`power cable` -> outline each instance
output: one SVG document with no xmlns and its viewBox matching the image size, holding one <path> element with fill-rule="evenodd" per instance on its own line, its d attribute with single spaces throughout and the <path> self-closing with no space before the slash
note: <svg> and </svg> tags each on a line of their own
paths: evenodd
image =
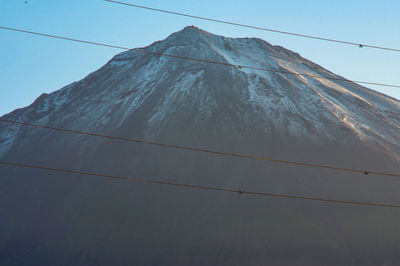
<svg viewBox="0 0 400 266">
<path fill-rule="evenodd" d="M 358 201 L 339 200 L 333 199 L 314 197 L 294 195 L 260 192 L 251 191 L 234 189 L 209 186 L 197 185 L 158 180 L 123 176 L 97 173 L 78 170 L 56 168 L 37 165 L 4 161 L 0 161 L 0 164 L 17 167 L 21 167 L 45 170 L 64 173 L 84 175 L 125 180 L 140 182 L 145 183 L 157 184 L 166 185 L 184 188 L 189 189 L 208 190 L 224 192 L 237 193 L 241 195 L 244 194 L 261 196 L 274 197 L 284 198 L 291 199 L 299 199 L 311 201 L 318 201 L 323 202 L 336 203 L 368 206 L 383 207 L 400 208 L 400 205 L 392 204 L 370 202 Z"/>
<path fill-rule="evenodd" d="M 25 33 L 39 36 L 48 37 L 71 41 L 88 44 L 113 48 L 130 51 L 132 51 L 155 55 L 158 56 L 164 56 L 172 58 L 201 62 L 227 66 L 236 67 L 240 69 L 244 68 L 256 70 L 273 72 L 278 73 L 300 76 L 330 80 L 341 81 L 352 83 L 356 83 L 389 87 L 400 88 L 400 85 L 380 83 L 363 81 L 351 80 L 346 79 L 342 78 L 332 77 L 328 77 L 315 75 L 302 73 L 298 73 L 287 71 L 268 68 L 254 67 L 221 62 L 203 59 L 193 58 L 182 56 L 173 55 L 155 52 L 134 48 L 128 48 L 120 46 L 107 44 L 96 42 L 88 41 L 66 37 L 56 35 L 41 33 L 30 31 L 14 28 L 0 26 L 0 29 Z"/>
<path fill-rule="evenodd" d="M 169 144 L 150 141 L 139 139 L 123 137 L 112 136 L 84 131 L 74 130 L 62 128 L 17 121 L 0 118 L 0 122 L 16 124 L 26 126 L 30 126 L 39 128 L 84 135 L 98 137 L 123 141 L 133 142 L 169 148 L 193 151 L 218 155 L 223 156 L 242 158 L 272 162 L 276 163 L 280 163 L 299 166 L 328 169 L 333 170 L 351 172 L 355 173 L 370 174 L 395 177 L 400 177 L 400 173 L 394 173 L 374 171 L 357 169 L 351 168 L 337 167 L 333 166 L 314 163 L 310 163 L 277 159 L 258 156 L 243 154 L 225 152 L 214 150 L 200 148 L 188 146 Z"/>
<path fill-rule="evenodd" d="M 356 46 L 361 48 L 365 47 L 370 48 L 385 50 L 397 52 L 400 52 L 400 49 L 379 46 L 361 43 L 346 41 L 315 36 L 297 33 L 278 30 L 263 27 L 255 26 L 233 22 L 210 18 L 199 16 L 181 13 L 175 11 L 171 11 L 140 5 L 123 2 L 111 0 L 105 0 L 105 1 L 117 4 L 133 7 L 154 11 L 170 14 L 182 16 L 197 19 L 226 24 L 236 26 L 248 28 L 265 31 L 294 36 L 299 37 L 308 38 L 318 40 L 331 42 L 343 44 Z"/>
</svg>

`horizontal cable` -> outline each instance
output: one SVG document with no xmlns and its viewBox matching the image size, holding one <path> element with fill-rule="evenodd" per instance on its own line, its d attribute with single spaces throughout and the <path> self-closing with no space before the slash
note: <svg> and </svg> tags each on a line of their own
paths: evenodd
<svg viewBox="0 0 400 266">
<path fill-rule="evenodd" d="M 277 159 L 258 156 L 243 154 L 224 152 L 215 150 L 205 149 L 195 147 L 162 143 L 132 138 L 120 137 L 101 134 L 83 131 L 62 128 L 43 125 L 11 120 L 5 119 L 0 118 L 0 122 L 18 124 L 18 125 L 29 126 L 40 128 L 85 135 L 117 140 L 122 141 L 134 142 L 139 143 L 146 144 L 168 148 L 179 149 L 213 154 L 223 156 L 235 157 L 242 158 L 272 162 L 276 163 L 280 163 L 299 166 L 319 168 L 342 171 L 366 174 L 370 174 L 396 177 L 400 177 L 400 173 L 394 173 L 374 171 L 357 169 L 351 168 L 337 167 L 333 166 L 314 163 L 310 163 L 286 160 L 281 160 Z"/>
<path fill-rule="evenodd" d="M 125 180 L 140 182 L 145 183 L 157 184 L 166 185 L 184 188 L 189 189 L 208 190 L 233 193 L 253 195 L 270 197 L 274 197 L 292 199 L 298 199 L 311 201 L 315 201 L 346 204 L 357 205 L 371 206 L 378 207 L 383 207 L 400 208 L 400 205 L 381 203 L 358 201 L 354 201 L 340 200 L 324 198 L 303 196 L 284 194 L 271 193 L 242 190 L 209 186 L 197 185 L 158 180 L 123 176 L 97 173 L 78 170 L 56 168 L 37 165 L 4 161 L 0 161 L 0 164 L 9 166 L 31 168 L 57 172 L 64 173 L 84 175 Z"/>
<path fill-rule="evenodd" d="M 259 30 L 272 32 L 276 33 L 289 35 L 299 37 L 314 39 L 324 41 L 332 42 L 360 47 L 360 48 L 365 47 L 384 50 L 392 51 L 396 52 L 400 52 L 400 49 L 379 46 L 361 43 L 352 42 L 340 40 L 321 37 L 303 34 L 284 31 L 278 30 L 262 27 L 232 22 L 216 19 L 204 17 L 182 13 L 149 7 L 141 5 L 133 4 L 119 1 L 109 0 L 105 0 L 105 1 L 117 4 L 133 7 L 154 11 L 176 15 L 192 18 L 214 22 L 226 24 L 236 26 L 254 29 Z"/>
<path fill-rule="evenodd" d="M 287 71 L 274 69 L 248 66 L 233 64 L 222 62 L 203 59 L 193 58 L 182 56 L 173 55 L 155 52 L 134 48 L 130 48 L 114 45 L 107 44 L 96 42 L 88 41 L 66 37 L 55 35 L 41 33 L 35 32 L 14 28 L 0 26 L 0 29 L 21 32 L 35 35 L 39 36 L 48 37 L 71 41 L 93 45 L 102 46 L 112 48 L 149 54 L 185 60 L 208 63 L 212 64 L 228 66 L 232 67 L 236 67 L 240 69 L 244 68 L 256 70 L 273 72 L 278 73 L 300 76 L 330 80 L 341 81 L 353 83 L 357 83 L 371 85 L 400 88 L 400 85 L 380 83 L 363 81 L 354 80 L 350 80 L 342 78 L 334 77 L 328 77 L 309 74 L 302 73 L 298 73 Z"/>
</svg>

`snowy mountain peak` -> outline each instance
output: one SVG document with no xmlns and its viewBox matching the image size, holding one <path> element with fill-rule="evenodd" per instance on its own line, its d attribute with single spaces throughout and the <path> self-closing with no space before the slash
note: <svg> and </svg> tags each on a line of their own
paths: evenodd
<svg viewBox="0 0 400 266">
<path fill-rule="evenodd" d="M 211 34 L 194 26 L 189 26 L 178 32 L 172 34 L 163 41 L 156 42 L 142 49 L 165 54 L 266 69 L 262 70 L 235 67 L 154 55 L 131 50 L 117 55 L 103 67 L 85 78 L 49 95 L 43 95 L 29 107 L 13 112 L 5 117 L 17 120 L 65 125 L 74 122 L 74 127 L 110 131 L 138 118 L 147 135 L 155 137 L 172 124 L 178 123 L 182 130 L 194 121 L 199 130 L 207 128 L 211 121 L 218 121 L 218 130 L 229 131 L 241 129 L 237 134 L 249 134 L 255 129 L 263 131 L 266 135 L 277 132 L 283 136 L 309 139 L 314 142 L 359 140 L 378 142 L 389 149 L 396 149 L 400 135 L 400 102 L 351 82 L 304 76 L 302 74 L 334 78 L 340 77 L 303 58 L 298 54 L 279 46 L 273 46 L 262 40 L 254 38 L 230 38 Z M 0 143 L 12 143 L 14 131 L 8 129 L 1 132 L 13 132 L 5 134 L 0 133 Z M 285 74 L 279 71 L 289 72 L 294 74 Z"/>
</svg>

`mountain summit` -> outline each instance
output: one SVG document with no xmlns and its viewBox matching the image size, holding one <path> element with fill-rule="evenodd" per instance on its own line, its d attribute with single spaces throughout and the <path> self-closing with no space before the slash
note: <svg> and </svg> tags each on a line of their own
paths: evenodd
<svg viewBox="0 0 400 266">
<path fill-rule="evenodd" d="M 231 38 L 214 35 L 191 25 L 141 50 L 160 54 L 226 63 L 222 65 L 130 50 L 116 55 L 103 67 L 84 78 L 50 94 L 44 94 L 28 107 L 16 110 L 1 118 L 124 137 L 130 137 L 218 150 L 362 169 L 396 172 L 400 171 L 400 101 L 346 80 L 291 51 L 255 38 Z M 400 261 L 400 232 L 397 227 L 400 217 L 399 211 L 379 208 L 227 195 L 222 192 L 202 192 L 117 181 L 0 166 L 0 264 L 117 265 L 261 265 L 397 265 Z M 388 178 L 235 159 L 114 141 L 0 122 L 0 158 L 4 160 L 125 175 L 203 185 L 242 188 L 250 190 L 362 201 L 400 202 L 398 181 Z"/>
</svg>

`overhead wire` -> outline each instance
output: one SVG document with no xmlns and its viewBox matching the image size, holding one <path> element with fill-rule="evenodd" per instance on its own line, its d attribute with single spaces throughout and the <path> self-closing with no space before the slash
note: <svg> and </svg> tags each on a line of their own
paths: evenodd
<svg viewBox="0 0 400 266">
<path fill-rule="evenodd" d="M 325 198 L 304 196 L 296 195 L 261 192 L 252 191 L 237 189 L 210 186 L 181 183 L 159 180 L 116 175 L 112 175 L 92 172 L 78 170 L 57 168 L 38 165 L 5 161 L 0 161 L 0 164 L 17 167 L 31 168 L 63 173 L 84 175 L 101 177 L 146 183 L 155 184 L 166 185 L 189 189 L 206 190 L 235 193 L 242 195 L 244 194 L 251 195 L 282 198 L 324 202 L 357 205 L 380 207 L 400 208 L 400 205 L 388 203 L 378 203 L 374 202 L 341 200 Z"/>
<path fill-rule="evenodd" d="M 400 88 L 400 85 L 383 83 L 371 82 L 345 79 L 345 78 L 321 76 L 303 73 L 297 73 L 289 71 L 267 68 L 248 66 L 223 62 L 216 61 L 204 59 L 194 58 L 176 55 L 173 55 L 146 50 L 135 48 L 129 48 L 116 45 L 107 44 L 98 42 L 89 41 L 67 37 L 56 35 L 36 32 L 15 28 L 0 26 L 0 29 L 19 32 L 40 36 L 54 38 L 93 45 L 95 45 L 124 50 L 128 51 L 132 51 L 160 56 L 162 56 L 179 59 L 213 64 L 234 67 L 241 69 L 245 68 L 249 69 L 279 73 L 291 75 L 309 77 L 318 79 L 318 78 L 322 79 L 355 83 L 380 86 Z"/>
<path fill-rule="evenodd" d="M 105 0 L 105 1 L 117 4 L 138 8 L 159 12 L 181 16 L 202 20 L 203 20 L 236 26 L 265 31 L 294 36 L 318 40 L 343 44 L 355 46 L 362 48 L 364 47 L 385 50 L 389 51 L 400 52 L 400 49 L 393 48 L 373 45 L 364 43 L 353 42 L 340 40 L 310 35 L 298 33 L 279 30 L 268 28 L 256 26 L 233 22 L 217 19 L 200 16 L 193 15 L 184 13 L 151 7 L 113 0 Z"/>
<path fill-rule="evenodd" d="M 0 118 L 0 122 L 16 124 L 24 126 L 30 126 L 38 128 L 46 129 L 77 134 L 89 136 L 98 137 L 122 141 L 132 142 L 145 144 L 167 148 L 186 150 L 205 153 L 213 154 L 221 156 L 224 156 L 264 161 L 283 164 L 299 166 L 328 169 L 332 170 L 349 172 L 365 174 L 365 175 L 369 174 L 386 176 L 395 177 L 400 177 L 400 173 L 392 173 L 380 171 L 374 171 L 362 169 L 339 167 L 334 166 L 315 163 L 311 163 L 287 160 L 283 160 L 272 158 L 265 157 L 246 154 L 234 153 L 220 151 L 189 146 L 163 143 L 133 138 L 113 136 L 102 134 L 78 130 L 67 129 L 63 128 L 37 124 L 27 122 L 10 120 L 8 119 Z"/>
</svg>

